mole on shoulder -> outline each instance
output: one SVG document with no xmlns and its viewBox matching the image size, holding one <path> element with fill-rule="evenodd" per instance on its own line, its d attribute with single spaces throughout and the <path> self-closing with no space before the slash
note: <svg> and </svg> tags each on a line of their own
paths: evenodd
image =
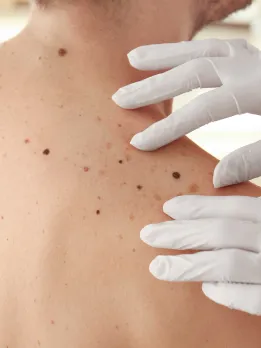
<svg viewBox="0 0 261 348">
<path fill-rule="evenodd" d="M 179 172 L 173 172 L 172 174 L 173 178 L 178 179 L 180 179 L 181 176 Z"/>
<path fill-rule="evenodd" d="M 96 215 L 100 215 L 100 210 L 96 210 Z"/>
<path fill-rule="evenodd" d="M 67 55 L 68 51 L 64 48 L 60 48 L 58 51 L 58 55 L 61 57 L 65 57 L 63 56 Z"/>
<path fill-rule="evenodd" d="M 49 155 L 50 154 L 50 150 L 49 149 L 45 149 L 43 152 L 44 155 Z"/>
<path fill-rule="evenodd" d="M 143 186 L 141 185 L 137 185 L 137 188 L 138 190 L 142 190 Z"/>
</svg>

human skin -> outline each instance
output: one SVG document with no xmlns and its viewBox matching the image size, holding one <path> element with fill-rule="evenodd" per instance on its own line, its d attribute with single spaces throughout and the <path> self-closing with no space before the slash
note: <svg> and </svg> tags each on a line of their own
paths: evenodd
<svg viewBox="0 0 261 348">
<path fill-rule="evenodd" d="M 168 41 L 186 40 L 190 34 L 185 28 L 175 36 L 156 29 L 151 38 L 145 33 L 128 43 L 122 26 L 118 33 L 99 30 L 100 38 L 80 21 L 78 9 L 72 16 L 65 15 L 66 11 L 36 11 L 27 29 L 19 37 L 2 46 L 0 57 L 0 168 L 1 172 L 0 221 L 1 226 L 0 243 L 0 346 L 12 348 L 35 347 L 89 347 L 93 348 L 142 347 L 186 348 L 197 347 L 257 348 L 261 346 L 260 319 L 216 305 L 202 295 L 200 284 L 167 283 L 158 281 L 149 274 L 148 267 L 153 257 L 166 252 L 147 247 L 140 241 L 139 232 L 144 225 L 169 219 L 161 212 L 164 201 L 181 194 L 232 195 L 261 196 L 261 189 L 249 183 L 217 190 L 212 186 L 212 174 L 217 161 L 185 137 L 158 151 L 151 153 L 138 152 L 128 144 L 133 135 L 169 113 L 168 103 L 132 111 L 121 110 L 111 100 L 111 95 L 121 86 L 144 77 L 143 73 L 134 71 L 127 65 L 126 52 L 138 45 L 150 41 L 160 43 L 166 35 Z M 173 25 L 188 16 L 179 12 Z M 180 172 L 180 179 L 173 178 L 173 172 Z"/>
</svg>

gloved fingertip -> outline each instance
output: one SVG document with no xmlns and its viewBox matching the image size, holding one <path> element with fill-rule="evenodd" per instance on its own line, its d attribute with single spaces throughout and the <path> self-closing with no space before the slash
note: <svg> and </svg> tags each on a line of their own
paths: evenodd
<svg viewBox="0 0 261 348">
<path fill-rule="evenodd" d="M 129 101 L 127 93 L 125 92 L 123 88 L 120 88 L 116 93 L 112 95 L 112 99 L 115 103 L 117 105 L 122 108 L 127 109 L 132 109 L 131 103 Z"/>
<path fill-rule="evenodd" d="M 224 171 L 224 169 L 222 165 L 222 160 L 221 163 L 220 161 L 216 167 L 215 167 L 213 175 L 213 185 L 216 189 L 224 187 L 230 185 L 230 184 L 226 179 L 225 181 L 226 175 L 226 171 Z"/>
<path fill-rule="evenodd" d="M 144 243 L 149 244 L 150 242 L 150 237 L 149 239 L 153 226 L 154 225 L 148 225 L 144 227 L 140 232 L 140 238 Z"/>
<path fill-rule="evenodd" d="M 131 139 L 130 144 L 136 148 L 137 149 L 143 151 L 151 151 L 155 150 L 155 149 L 146 138 L 145 131 L 137 134 Z"/>
<path fill-rule="evenodd" d="M 127 54 L 127 55 L 130 65 L 135 68 L 138 68 L 138 62 L 137 58 L 136 49 L 135 49 L 131 51 Z"/>
<path fill-rule="evenodd" d="M 157 256 L 150 264 L 149 269 L 150 273 L 156 278 L 160 280 L 165 280 L 166 278 L 165 274 L 167 270 L 166 268 L 166 264 L 164 261 L 164 257 L 162 256 Z"/>
<path fill-rule="evenodd" d="M 175 218 L 175 212 L 177 212 L 179 208 L 180 203 L 185 201 L 186 200 L 186 196 L 177 196 L 165 202 L 163 206 L 163 212 L 167 215 L 173 218 Z"/>
</svg>

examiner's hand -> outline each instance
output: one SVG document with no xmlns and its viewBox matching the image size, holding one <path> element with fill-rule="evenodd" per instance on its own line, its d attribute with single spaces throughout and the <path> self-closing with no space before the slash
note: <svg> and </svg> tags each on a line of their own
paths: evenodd
<svg viewBox="0 0 261 348">
<path fill-rule="evenodd" d="M 132 109 L 166 100 L 197 88 L 215 88 L 213 91 L 203 94 L 179 110 L 148 128 L 143 132 L 135 135 L 130 143 L 138 149 L 148 151 L 157 149 L 206 124 L 238 114 L 251 113 L 261 115 L 261 53 L 256 47 L 249 45 L 244 39 L 226 40 L 209 39 L 210 40 L 143 46 L 131 51 L 128 56 L 131 66 L 141 70 L 151 70 L 172 69 L 168 71 L 122 88 L 113 96 L 113 100 L 123 108 Z M 235 151 L 223 159 L 215 169 L 213 182 L 216 188 L 249 180 L 261 175 L 261 141 Z"/>
<path fill-rule="evenodd" d="M 150 271 L 155 277 L 161 280 L 179 282 L 203 282 L 202 288 L 205 295 L 214 301 L 230 308 L 244 311 L 252 314 L 261 315 L 261 207 L 261 199 L 252 197 L 230 196 L 225 197 L 189 196 L 179 196 L 164 204 L 164 212 L 176 220 L 147 226 L 141 231 L 141 239 L 147 244 L 153 247 L 180 250 L 199 250 L 200 252 L 193 254 L 184 254 L 176 256 L 158 256 L 151 262 Z"/>
</svg>

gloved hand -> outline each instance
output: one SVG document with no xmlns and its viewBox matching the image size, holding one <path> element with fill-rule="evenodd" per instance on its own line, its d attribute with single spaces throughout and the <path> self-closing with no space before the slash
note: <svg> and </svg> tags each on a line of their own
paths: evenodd
<svg viewBox="0 0 261 348">
<path fill-rule="evenodd" d="M 113 96 L 113 100 L 121 107 L 131 109 L 155 103 L 172 98 L 197 88 L 204 88 L 219 87 L 202 95 L 168 117 L 151 126 L 145 131 L 134 136 L 130 143 L 138 149 L 148 151 L 157 149 L 206 124 L 238 114 L 251 113 L 261 115 L 261 53 L 258 49 L 241 39 L 233 40 L 222 40 L 212 39 L 210 40 L 144 46 L 136 49 L 129 53 L 128 57 L 131 65 L 139 70 L 149 70 L 172 69 L 168 71 L 122 88 Z M 213 183 L 216 188 L 249 180 L 261 175 L 261 141 L 252 144 L 235 151 L 223 159 L 217 166 L 214 173 Z"/>
<path fill-rule="evenodd" d="M 186 254 L 175 256 L 159 256 L 154 259 L 150 266 L 151 273 L 160 280 L 173 281 L 194 281 L 203 282 L 202 290 L 210 299 L 229 308 L 241 310 L 252 314 L 261 315 L 261 202 L 259 198 L 235 196 L 220 197 L 194 196 L 179 196 L 165 203 L 164 212 L 176 220 L 147 226 L 141 231 L 141 239 L 147 244 L 153 247 L 180 250 L 201 250 L 194 254 Z"/>
</svg>

